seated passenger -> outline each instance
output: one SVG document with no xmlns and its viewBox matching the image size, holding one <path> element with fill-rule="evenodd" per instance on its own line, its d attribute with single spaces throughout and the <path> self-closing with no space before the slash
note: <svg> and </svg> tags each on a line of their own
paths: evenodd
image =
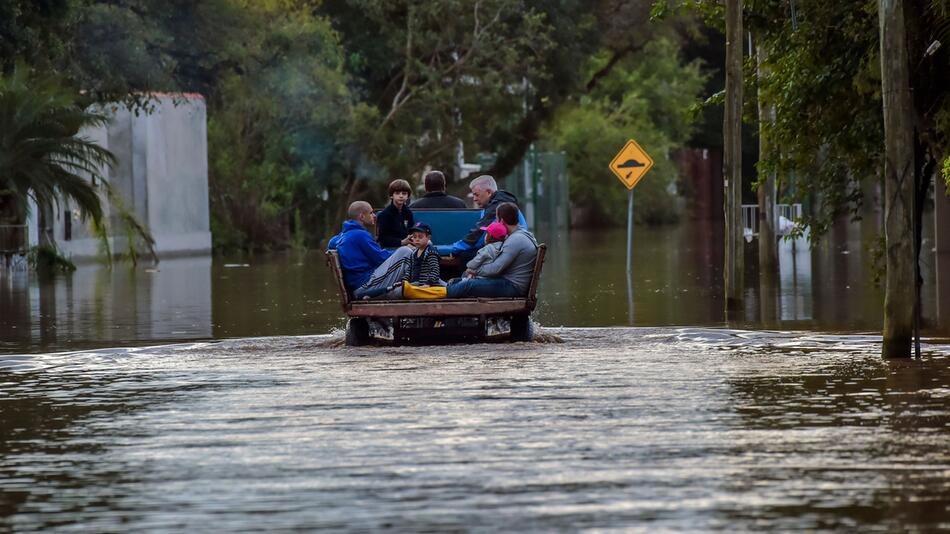
<svg viewBox="0 0 950 534">
<path fill-rule="evenodd" d="M 330 239 L 327 250 L 337 250 L 345 286 L 349 292 L 361 286 L 368 280 L 372 272 L 393 253 L 382 249 L 365 227 L 375 224 L 375 214 L 371 205 L 364 201 L 355 201 L 348 208 L 348 219 L 343 223 L 341 232 Z"/>
<path fill-rule="evenodd" d="M 367 282 L 353 292 L 356 299 L 397 299 L 402 297 L 403 282 L 407 281 L 416 286 L 445 286 L 439 277 L 439 257 L 435 247 L 431 245 L 431 228 L 426 223 L 420 222 L 414 225 L 410 233 L 411 244 L 398 249 L 374 271 Z"/>
<path fill-rule="evenodd" d="M 466 262 L 473 258 L 477 250 L 484 246 L 484 232 L 483 228 L 496 221 L 496 209 L 503 202 L 513 203 L 517 208 L 517 198 L 509 192 L 498 189 L 497 184 L 493 177 L 489 175 L 481 175 L 470 182 L 470 189 L 476 206 L 483 209 L 481 218 L 472 230 L 463 238 L 450 245 L 439 246 L 440 254 L 451 254 L 460 258 Z M 528 230 L 526 221 L 519 210 L 518 215 L 518 222 L 522 229 Z"/>
<path fill-rule="evenodd" d="M 385 248 L 395 248 L 409 243 L 409 231 L 415 223 L 412 212 L 408 206 L 408 200 L 411 194 L 411 188 L 407 180 L 397 179 L 390 183 L 388 190 L 391 200 L 390 204 L 379 213 L 377 227 L 378 234 L 377 238 L 381 246 Z"/>
<path fill-rule="evenodd" d="M 411 209 L 422 208 L 435 208 L 450 209 L 467 208 L 465 203 L 462 199 L 446 194 L 446 182 L 444 174 L 440 171 L 434 170 L 425 174 L 424 179 L 425 195 L 410 204 Z"/>
<path fill-rule="evenodd" d="M 500 248 L 499 255 L 490 263 L 484 264 L 475 271 L 475 278 L 458 280 L 447 286 L 447 298 L 486 297 L 521 297 L 526 296 L 533 273 L 538 249 L 538 243 L 533 235 L 519 226 L 519 210 L 515 204 L 506 202 L 499 205 L 497 209 L 497 216 L 508 232 L 508 236 Z"/>
<path fill-rule="evenodd" d="M 472 260 L 467 263 L 466 268 L 465 278 L 474 278 L 476 273 L 480 267 L 495 260 L 499 254 L 502 243 L 507 235 L 507 228 L 501 222 L 494 222 L 489 225 L 481 229 L 485 231 L 485 246 L 480 249 Z"/>
</svg>

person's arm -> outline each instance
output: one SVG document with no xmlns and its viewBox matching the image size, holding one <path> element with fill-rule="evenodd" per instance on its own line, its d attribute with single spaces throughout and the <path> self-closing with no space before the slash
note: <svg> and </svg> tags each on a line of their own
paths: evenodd
<svg viewBox="0 0 950 534">
<path fill-rule="evenodd" d="M 495 222 L 498 202 L 494 202 L 489 204 L 483 212 L 481 217 L 472 230 L 460 240 L 473 245 L 484 238 L 484 231 L 479 228 L 488 226 L 490 223 Z"/>
<path fill-rule="evenodd" d="M 426 253 L 425 261 L 421 268 L 420 281 L 431 286 L 440 284 L 440 273 L 439 256 L 433 250 L 432 253 Z"/>
<path fill-rule="evenodd" d="M 447 255 L 451 254 L 455 255 L 465 251 L 476 250 L 480 248 L 484 245 L 484 232 L 482 232 L 482 236 L 473 244 L 461 239 L 450 245 L 441 245 L 436 247 L 441 255 Z"/>
<path fill-rule="evenodd" d="M 519 255 L 520 248 L 516 246 L 507 246 L 510 244 L 506 241 L 501 247 L 500 251 L 497 257 L 489 263 L 482 265 L 477 272 L 477 276 L 489 278 L 498 277 L 508 269 L 508 268 Z"/>
<path fill-rule="evenodd" d="M 484 246 L 486 247 L 482 247 L 472 260 L 469 261 L 466 265 L 466 269 L 470 271 L 476 272 L 489 258 L 488 245 Z"/>
<path fill-rule="evenodd" d="M 393 251 L 383 249 L 377 242 L 370 238 L 359 241 L 361 250 L 367 259 L 377 266 L 382 263 L 392 255 Z"/>
<path fill-rule="evenodd" d="M 414 216 L 407 204 L 401 209 L 405 210 L 405 218 L 407 222 L 407 227 L 405 228 L 406 234 L 401 237 L 400 241 L 400 245 L 404 246 L 411 244 L 411 228 L 415 225 Z M 399 231 L 402 233 L 402 230 Z"/>
</svg>

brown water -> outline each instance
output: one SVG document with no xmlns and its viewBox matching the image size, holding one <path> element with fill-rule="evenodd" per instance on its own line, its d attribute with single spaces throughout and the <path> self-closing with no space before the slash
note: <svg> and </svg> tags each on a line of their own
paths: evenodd
<svg viewBox="0 0 950 534">
<path fill-rule="evenodd" d="M 342 347 L 343 318 L 320 254 L 242 259 L 183 259 L 163 261 L 156 269 L 88 266 L 48 281 L 21 272 L 0 281 L 0 531 L 380 530 L 764 530 L 931 531 L 950 530 L 950 345 L 925 341 L 922 360 L 888 362 L 880 360 L 880 293 L 870 281 L 867 254 L 857 240 L 828 241 L 819 250 L 786 243 L 776 283 L 761 285 L 754 268 L 747 272 L 747 306 L 740 319 L 727 323 L 722 312 L 719 237 L 706 227 L 637 229 L 632 308 L 628 305 L 622 232 L 552 236 L 536 319 L 543 325 L 541 342 L 437 347 Z M 924 316 L 937 325 L 937 291 L 925 291 Z M 924 268 L 925 288 L 933 288 L 933 255 Z"/>
<path fill-rule="evenodd" d="M 828 332 L 880 332 L 883 294 L 874 286 L 868 252 L 858 236 L 832 236 L 813 252 L 804 241 L 780 244 L 781 273 L 772 284 L 761 287 L 754 260 L 746 272 L 746 310 L 728 323 L 723 313 L 720 235 L 707 225 L 686 225 L 677 227 L 637 228 L 634 237 L 633 307 L 629 306 L 625 268 L 625 232 L 619 231 L 540 235 L 551 245 L 544 269 L 536 320 L 546 326 L 679 325 L 808 330 Z M 97 265 L 83 265 L 76 272 L 45 280 L 22 271 L 0 279 L 0 352 L 40 352 L 95 347 L 125 346 L 177 341 L 275 335 L 309 335 L 326 333 L 345 324 L 321 251 L 303 255 L 287 254 L 248 258 L 196 258 L 163 260 L 156 268 L 117 266 L 111 270 Z M 925 334 L 950 337 L 950 306 L 944 305 L 946 318 L 937 315 L 933 253 L 923 260 Z M 746 252 L 754 259 L 754 241 Z"/>
<path fill-rule="evenodd" d="M 947 346 L 926 346 L 923 361 L 882 362 L 875 338 L 688 328 L 546 329 L 564 343 L 343 349 L 336 336 L 280 337 L 0 358 L 0 530 L 176 531 L 291 530 L 573 530 L 580 529 L 701 530 L 773 530 L 924 531 L 950 528 L 950 355 Z"/>
</svg>

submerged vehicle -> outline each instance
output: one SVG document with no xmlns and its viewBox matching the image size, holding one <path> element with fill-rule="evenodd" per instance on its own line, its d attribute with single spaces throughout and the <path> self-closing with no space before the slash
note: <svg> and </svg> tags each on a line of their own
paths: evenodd
<svg viewBox="0 0 950 534">
<path fill-rule="evenodd" d="M 326 251 L 327 263 L 335 280 L 344 313 L 348 316 L 346 331 L 346 345 L 361 346 L 376 340 L 397 344 L 414 342 L 437 343 L 470 342 L 492 340 L 531 341 L 535 334 L 530 316 L 537 304 L 537 289 L 547 246 L 540 243 L 532 276 L 526 296 L 514 298 L 508 297 L 423 300 L 354 300 L 345 287 L 337 250 Z M 480 219 L 481 209 L 419 209 L 413 210 L 416 220 L 428 223 L 433 229 L 433 244 L 448 245 L 463 237 Z M 464 267 L 456 257 L 443 256 L 440 261 L 443 272 L 461 272 Z"/>
</svg>

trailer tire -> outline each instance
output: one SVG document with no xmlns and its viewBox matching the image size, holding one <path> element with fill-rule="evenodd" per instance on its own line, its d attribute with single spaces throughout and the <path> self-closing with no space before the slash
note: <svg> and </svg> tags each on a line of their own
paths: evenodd
<svg viewBox="0 0 950 534">
<path fill-rule="evenodd" d="M 369 324 L 367 320 L 363 318 L 351 318 L 347 323 L 346 329 L 345 342 L 346 346 L 351 346 L 355 347 L 367 345 L 370 341 L 369 328 Z"/>
<path fill-rule="evenodd" d="M 511 341 L 520 342 L 529 342 L 533 341 L 534 335 L 534 327 L 529 315 L 526 314 L 522 315 L 516 315 L 511 318 L 510 325 L 510 337 Z"/>
</svg>

